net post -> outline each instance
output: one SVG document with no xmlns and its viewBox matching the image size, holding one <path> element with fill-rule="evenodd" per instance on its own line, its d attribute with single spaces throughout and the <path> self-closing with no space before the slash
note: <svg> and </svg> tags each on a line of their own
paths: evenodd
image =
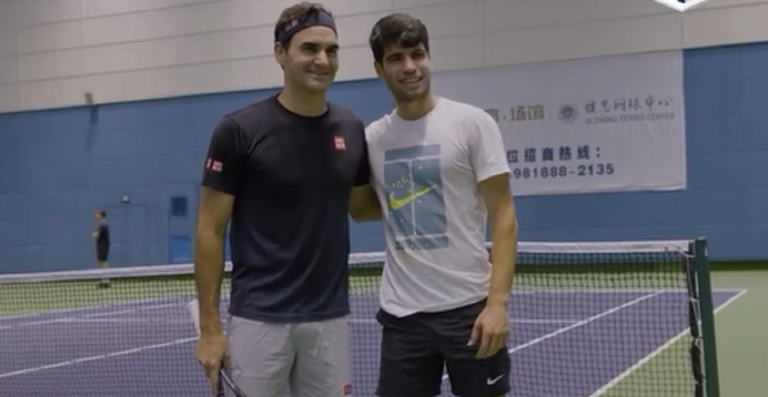
<svg viewBox="0 0 768 397">
<path fill-rule="evenodd" d="M 712 290 L 708 254 L 708 245 L 706 237 L 699 237 L 694 242 L 694 257 L 696 272 L 697 283 L 700 289 L 699 300 L 700 312 L 702 324 L 704 352 L 705 375 L 706 383 L 705 385 L 707 397 L 719 397 L 720 393 L 718 371 L 718 361 L 716 347 L 716 335 L 715 330 L 714 307 L 712 299 Z"/>
</svg>

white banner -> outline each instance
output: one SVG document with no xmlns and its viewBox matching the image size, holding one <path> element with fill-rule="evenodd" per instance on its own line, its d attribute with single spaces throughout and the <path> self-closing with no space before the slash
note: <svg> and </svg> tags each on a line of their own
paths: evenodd
<svg viewBox="0 0 768 397">
<path fill-rule="evenodd" d="M 502 132 L 512 173 L 513 192 L 516 196 L 579 193 L 682 190 L 686 188 L 686 163 L 682 51 L 666 52 L 466 71 L 436 73 L 433 77 L 435 90 L 440 95 L 484 108 L 497 119 Z"/>
</svg>

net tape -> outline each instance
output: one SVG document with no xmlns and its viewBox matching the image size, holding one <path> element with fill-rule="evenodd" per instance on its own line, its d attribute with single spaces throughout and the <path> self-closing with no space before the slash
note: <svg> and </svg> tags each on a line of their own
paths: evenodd
<svg viewBox="0 0 768 397">
<path fill-rule="evenodd" d="M 645 254 L 674 253 L 687 254 L 691 245 L 691 240 L 657 240 L 653 241 L 614 241 L 592 242 L 518 242 L 518 256 L 529 254 L 586 254 L 590 255 L 613 254 Z M 194 273 L 194 265 L 190 263 L 183 264 L 121 267 L 114 267 L 107 269 L 96 269 L 0 275 L 0 284 L 9 283 L 80 280 L 97 279 L 105 276 L 116 277 L 170 276 Z M 386 256 L 384 252 L 362 252 L 350 254 L 348 262 L 351 267 L 369 264 L 385 264 Z M 224 272 L 230 272 L 232 268 L 232 262 L 226 261 Z M 491 244 L 487 243 L 487 248 L 491 249 Z"/>
</svg>

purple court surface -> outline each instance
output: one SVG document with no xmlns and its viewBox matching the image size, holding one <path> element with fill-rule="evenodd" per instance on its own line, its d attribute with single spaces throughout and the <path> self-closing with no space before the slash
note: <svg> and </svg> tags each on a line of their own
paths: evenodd
<svg viewBox="0 0 768 397">
<path fill-rule="evenodd" d="M 210 396 L 209 388 L 193 356 L 195 333 L 184 306 L 190 297 L 178 297 L 172 300 L 157 300 L 22 316 L 0 318 L 0 395 L 18 397 L 72 396 L 181 397 Z M 549 291 L 515 294 L 510 304 L 511 336 L 509 351 L 513 361 L 513 397 L 590 397 L 613 380 L 623 377 L 628 369 L 645 360 L 684 333 L 688 323 L 685 291 L 628 291 Z M 352 296 L 353 396 L 374 396 L 378 365 L 379 328 L 373 317 L 377 307 L 376 294 Z M 720 307 L 739 296 L 740 290 L 720 290 L 713 294 L 715 306 Z M 689 364 L 687 356 L 681 356 L 668 364 L 676 367 L 675 371 L 684 374 Z M 443 395 L 450 396 L 449 381 L 444 380 Z"/>
</svg>

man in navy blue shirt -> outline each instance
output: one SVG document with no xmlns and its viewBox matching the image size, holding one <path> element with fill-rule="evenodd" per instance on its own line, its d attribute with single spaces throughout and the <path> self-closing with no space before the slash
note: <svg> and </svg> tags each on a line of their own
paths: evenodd
<svg viewBox="0 0 768 397">
<path fill-rule="evenodd" d="M 319 4 L 302 3 L 284 10 L 275 29 L 275 57 L 284 71 L 284 86 L 280 94 L 225 115 L 213 133 L 205 165 L 195 243 L 195 274 L 201 321 L 201 336 L 195 354 L 215 388 L 220 366 L 224 364 L 236 383 L 246 394 L 263 397 L 284 397 L 288 386 L 295 397 L 339 397 L 351 394 L 349 361 L 348 298 L 349 213 L 357 220 L 380 216 L 378 207 L 370 208 L 376 197 L 369 185 L 369 167 L 363 122 L 349 110 L 327 102 L 324 96 L 338 69 L 338 44 L 333 16 Z M 223 275 L 224 234 L 229 220 L 233 271 L 227 335 L 223 332 L 218 308 L 219 293 Z"/>
</svg>

